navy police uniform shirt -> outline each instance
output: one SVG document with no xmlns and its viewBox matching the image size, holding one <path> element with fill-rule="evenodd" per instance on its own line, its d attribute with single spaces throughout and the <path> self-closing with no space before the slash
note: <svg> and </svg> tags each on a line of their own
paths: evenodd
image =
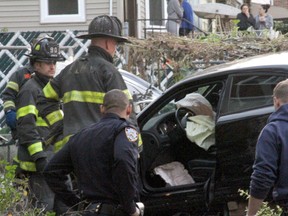
<svg viewBox="0 0 288 216">
<path fill-rule="evenodd" d="M 139 186 L 137 167 L 138 165 L 138 144 L 139 134 L 137 130 L 124 119 L 119 118 L 117 114 L 108 113 L 97 123 L 90 126 L 84 129 L 70 138 L 69 142 L 52 158 L 44 172 L 47 181 L 52 190 L 67 204 L 71 206 L 80 201 L 79 197 L 65 185 L 66 177 L 65 175 L 73 171 L 77 178 L 77 186 L 83 198 L 91 202 L 98 202 L 121 205 L 124 211 L 128 214 L 132 214 L 136 211 L 135 202 L 139 196 L 138 190 Z"/>
</svg>

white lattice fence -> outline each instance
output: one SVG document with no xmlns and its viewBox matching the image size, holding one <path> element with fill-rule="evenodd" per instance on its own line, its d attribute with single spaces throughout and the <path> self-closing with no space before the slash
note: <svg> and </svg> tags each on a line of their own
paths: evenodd
<svg viewBox="0 0 288 216">
<path fill-rule="evenodd" d="M 65 32 L 53 31 L 55 32 L 20 32 L 0 33 L 0 85 L 1 95 L 4 90 L 7 83 L 12 74 L 20 67 L 21 67 L 28 63 L 28 58 L 24 55 L 30 52 L 31 47 L 30 45 L 35 38 L 47 35 L 51 36 L 59 43 L 61 52 L 64 57 L 69 61 L 72 59 L 76 59 L 84 53 L 87 52 L 87 49 L 90 43 L 90 40 L 80 40 L 76 38 L 79 32 L 75 31 L 66 30 Z M 3 107 L 1 105 L 0 119 L 0 123 L 3 127 L 4 117 Z M 63 64 L 59 64 L 59 67 L 63 67 Z"/>
</svg>

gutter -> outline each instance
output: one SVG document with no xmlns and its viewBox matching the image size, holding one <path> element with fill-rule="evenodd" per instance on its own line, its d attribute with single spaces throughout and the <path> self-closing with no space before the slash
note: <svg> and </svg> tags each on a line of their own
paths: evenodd
<svg viewBox="0 0 288 216">
<path fill-rule="evenodd" d="M 113 14 L 113 0 L 109 0 L 109 15 L 112 16 Z"/>
</svg>

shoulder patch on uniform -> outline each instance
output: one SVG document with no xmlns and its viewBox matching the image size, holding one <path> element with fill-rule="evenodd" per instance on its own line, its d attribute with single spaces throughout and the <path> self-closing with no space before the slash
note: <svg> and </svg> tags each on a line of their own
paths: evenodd
<svg viewBox="0 0 288 216">
<path fill-rule="evenodd" d="M 29 73 L 25 73 L 24 76 L 25 79 L 30 79 L 31 78 L 31 74 Z"/>
<path fill-rule="evenodd" d="M 127 138 L 130 142 L 134 142 L 138 140 L 138 134 L 137 130 L 134 130 L 136 129 L 130 127 L 126 127 L 125 129 L 125 133 Z"/>
</svg>

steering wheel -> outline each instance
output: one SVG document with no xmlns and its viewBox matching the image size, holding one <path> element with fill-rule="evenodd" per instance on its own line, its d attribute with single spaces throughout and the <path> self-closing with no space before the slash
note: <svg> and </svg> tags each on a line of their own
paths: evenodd
<svg viewBox="0 0 288 216">
<path fill-rule="evenodd" d="M 192 111 L 189 109 L 185 107 L 181 107 L 177 109 L 175 113 L 175 118 L 177 122 L 177 123 L 181 129 L 185 132 L 186 132 L 185 130 L 188 117 L 195 116 L 196 114 Z"/>
</svg>

